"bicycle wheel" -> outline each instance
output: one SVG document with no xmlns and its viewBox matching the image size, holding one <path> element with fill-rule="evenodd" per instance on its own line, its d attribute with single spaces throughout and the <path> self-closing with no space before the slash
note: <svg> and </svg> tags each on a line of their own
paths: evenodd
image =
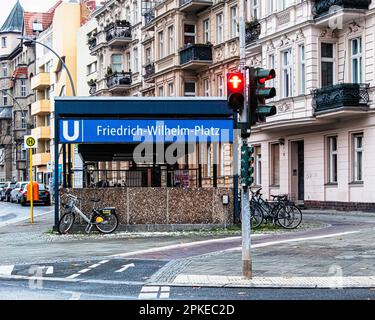
<svg viewBox="0 0 375 320">
<path fill-rule="evenodd" d="M 257 228 L 262 224 L 263 220 L 263 212 L 261 208 L 259 206 L 255 205 L 251 205 L 250 209 L 251 217 L 251 228 Z"/>
<path fill-rule="evenodd" d="M 75 218 L 75 214 L 71 212 L 67 212 L 69 213 L 65 213 L 59 221 L 58 224 L 58 232 L 61 234 L 65 234 L 69 232 L 72 227 L 74 223 Z"/>
<path fill-rule="evenodd" d="M 106 234 L 108 234 L 113 232 L 117 229 L 118 225 L 118 218 L 116 214 L 114 213 L 110 213 L 112 214 L 99 214 L 94 218 L 95 220 L 95 226 L 99 232 Z"/>
<path fill-rule="evenodd" d="M 301 210 L 294 205 L 288 205 L 288 204 L 280 207 L 277 213 L 277 221 L 283 228 L 288 229 L 293 229 L 298 227 L 302 221 L 302 214 Z"/>
</svg>

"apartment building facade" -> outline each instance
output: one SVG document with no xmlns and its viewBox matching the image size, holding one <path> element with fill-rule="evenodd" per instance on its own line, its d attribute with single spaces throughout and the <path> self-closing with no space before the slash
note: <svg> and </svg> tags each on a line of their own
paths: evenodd
<svg viewBox="0 0 375 320">
<path fill-rule="evenodd" d="M 277 114 L 258 124 L 254 128 L 250 143 L 255 146 L 255 186 L 262 187 L 265 198 L 272 194 L 287 193 L 294 199 L 305 203 L 307 207 L 318 208 L 352 209 L 375 210 L 375 195 L 374 191 L 375 173 L 375 139 L 374 94 L 375 78 L 374 55 L 375 7 L 374 1 L 341 1 L 342 7 L 336 6 L 334 1 L 299 1 L 295 0 L 283 1 L 261 1 L 251 0 L 249 4 L 249 12 L 253 19 L 247 27 L 247 64 L 254 67 L 272 68 L 276 70 L 277 78 L 271 83 L 277 90 L 277 96 L 271 103 L 277 107 Z"/>
</svg>

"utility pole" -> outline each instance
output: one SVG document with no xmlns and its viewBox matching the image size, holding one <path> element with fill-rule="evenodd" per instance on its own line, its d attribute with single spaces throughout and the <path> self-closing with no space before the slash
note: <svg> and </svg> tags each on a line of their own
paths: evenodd
<svg viewBox="0 0 375 320">
<path fill-rule="evenodd" d="M 245 75 L 245 85 L 244 104 L 241 112 L 239 121 L 241 144 L 241 150 L 248 148 L 247 141 L 250 136 L 250 128 L 248 104 L 248 99 L 249 101 L 247 86 L 248 81 L 246 65 L 246 57 L 245 26 L 246 0 L 239 0 L 239 34 L 240 56 L 239 71 Z M 241 180 L 241 208 L 242 240 L 242 265 L 243 275 L 245 279 L 252 279 L 251 240 L 250 205 L 249 193 L 248 186 Z"/>
</svg>

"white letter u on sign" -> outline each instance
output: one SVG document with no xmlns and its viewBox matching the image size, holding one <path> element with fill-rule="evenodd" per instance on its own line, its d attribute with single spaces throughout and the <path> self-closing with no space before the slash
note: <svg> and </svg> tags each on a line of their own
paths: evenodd
<svg viewBox="0 0 375 320">
<path fill-rule="evenodd" d="M 74 125 L 74 128 L 73 135 L 69 135 L 69 129 L 68 124 L 69 126 L 69 121 L 63 121 L 63 138 L 67 141 L 71 141 L 69 142 L 75 141 L 78 139 L 80 134 L 79 121 L 73 121 Z"/>
</svg>

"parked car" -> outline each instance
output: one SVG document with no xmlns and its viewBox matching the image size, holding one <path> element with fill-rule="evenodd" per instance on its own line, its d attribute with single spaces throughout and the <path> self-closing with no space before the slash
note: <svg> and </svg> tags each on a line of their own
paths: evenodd
<svg viewBox="0 0 375 320">
<path fill-rule="evenodd" d="M 30 182 L 17 182 L 16 186 L 14 188 L 10 193 L 10 202 L 20 203 L 22 192 L 23 188 Z"/>
<path fill-rule="evenodd" d="M 1 193 L 1 200 L 4 201 L 4 200 L 8 202 L 10 201 L 10 193 L 14 188 L 17 182 L 6 182 Z"/>
<path fill-rule="evenodd" d="M 39 199 L 38 201 L 34 201 L 34 203 L 39 204 L 43 204 L 47 206 L 50 206 L 51 204 L 51 197 L 50 192 L 49 192 L 44 184 L 39 184 Z M 20 198 L 20 202 L 22 206 L 25 206 L 31 203 L 27 199 L 27 184 L 23 187 L 22 192 L 22 194 Z"/>
<path fill-rule="evenodd" d="M 5 187 L 5 182 L 0 182 L 0 200 L 2 200 L 1 197 L 2 192 L 4 185 Z"/>
</svg>

